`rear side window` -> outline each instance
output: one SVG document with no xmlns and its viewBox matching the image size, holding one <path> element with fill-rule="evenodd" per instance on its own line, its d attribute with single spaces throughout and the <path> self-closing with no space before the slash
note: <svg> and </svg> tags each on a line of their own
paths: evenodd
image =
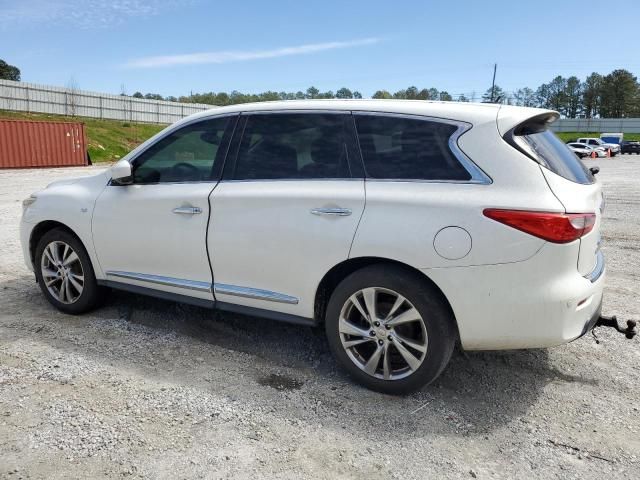
<svg viewBox="0 0 640 480">
<path fill-rule="evenodd" d="M 534 133 L 515 134 L 514 138 L 520 147 L 524 147 L 523 151 L 539 163 L 555 173 L 573 182 L 584 184 L 590 184 L 594 182 L 594 177 L 578 158 L 554 133 L 549 130 L 544 130 Z"/>
<path fill-rule="evenodd" d="M 449 140 L 459 127 L 450 124 L 418 119 L 378 115 L 356 114 L 355 119 L 357 132 L 367 177 L 379 179 L 407 179 L 445 181 L 467 181 L 471 179 L 470 173 L 462 166 L 449 147 Z"/>
<path fill-rule="evenodd" d="M 277 114 L 249 115 L 243 133 L 232 178 L 238 180 L 283 179 L 337 179 L 350 177 L 344 131 L 346 115 L 338 114 Z"/>
</svg>

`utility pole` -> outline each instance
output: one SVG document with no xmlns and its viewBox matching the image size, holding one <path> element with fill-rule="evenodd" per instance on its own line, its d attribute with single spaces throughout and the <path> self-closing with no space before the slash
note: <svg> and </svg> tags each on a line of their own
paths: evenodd
<svg viewBox="0 0 640 480">
<path fill-rule="evenodd" d="M 491 91 L 491 102 L 492 104 L 495 100 L 494 95 L 495 97 L 494 91 L 495 93 L 495 82 L 497 66 L 497 63 L 495 63 L 494 66 L 493 77 Z"/>
</svg>

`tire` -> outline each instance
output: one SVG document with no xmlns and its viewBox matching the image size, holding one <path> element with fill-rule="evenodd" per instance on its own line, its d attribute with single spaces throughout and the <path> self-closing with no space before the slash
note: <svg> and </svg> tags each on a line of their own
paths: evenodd
<svg viewBox="0 0 640 480">
<path fill-rule="evenodd" d="M 440 375 L 448 363 L 457 339 L 455 320 L 445 300 L 439 292 L 417 273 L 394 265 L 374 265 L 357 271 L 345 278 L 335 289 L 329 301 L 325 321 L 325 329 L 331 351 L 338 362 L 350 376 L 369 389 L 389 394 L 407 394 L 429 384 Z M 372 310 L 366 306 L 376 304 L 376 320 L 372 323 L 365 314 Z M 395 323 L 396 318 L 404 321 Z M 420 319 L 405 321 L 415 317 Z"/>
<path fill-rule="evenodd" d="M 36 246 L 34 268 L 37 281 L 46 299 L 60 311 L 70 314 L 80 314 L 91 310 L 98 305 L 102 297 L 103 289 L 97 285 L 94 271 L 90 260 L 85 248 L 77 238 L 66 230 L 56 228 L 45 233 Z"/>
</svg>

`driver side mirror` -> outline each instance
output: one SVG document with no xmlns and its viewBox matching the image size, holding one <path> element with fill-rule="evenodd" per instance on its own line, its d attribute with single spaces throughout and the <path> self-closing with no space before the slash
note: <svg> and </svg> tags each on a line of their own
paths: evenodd
<svg viewBox="0 0 640 480">
<path fill-rule="evenodd" d="M 111 177 L 114 184 L 121 185 L 128 185 L 133 183 L 132 171 L 131 164 L 126 160 L 119 160 L 111 169 Z"/>
</svg>

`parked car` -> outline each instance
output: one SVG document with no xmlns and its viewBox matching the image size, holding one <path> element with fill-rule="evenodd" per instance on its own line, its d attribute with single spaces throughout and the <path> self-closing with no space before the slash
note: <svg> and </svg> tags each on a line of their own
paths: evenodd
<svg viewBox="0 0 640 480">
<path fill-rule="evenodd" d="M 632 154 L 630 153 L 640 154 L 640 142 L 636 141 L 624 141 L 621 146 L 621 153 L 625 153 Z"/>
<path fill-rule="evenodd" d="M 578 138 L 576 142 L 589 145 L 595 147 L 601 146 L 605 149 L 610 149 L 612 157 L 620 153 L 620 145 L 613 143 L 607 143 L 602 140 L 598 138 Z"/>
<path fill-rule="evenodd" d="M 575 142 L 571 142 L 567 144 L 567 145 L 571 151 L 572 151 L 580 158 L 590 157 L 594 155 L 599 158 L 606 157 L 608 152 L 602 147 L 595 147 L 581 143 Z"/>
<path fill-rule="evenodd" d="M 553 111 L 510 106 L 455 103 L 351 100 L 347 101 L 294 101 L 237 105 L 209 110 L 184 118 L 141 145 L 107 171 L 92 177 L 55 182 L 25 200 L 20 234 L 24 256 L 47 300 L 62 312 L 81 314 L 96 306 L 107 287 L 234 312 L 311 326 L 323 325 L 334 357 L 350 375 L 369 388 L 391 393 L 409 392 L 434 380 L 446 366 L 457 341 L 466 350 L 509 349 L 553 346 L 571 341 L 589 332 L 599 317 L 604 278 L 604 259 L 600 249 L 601 185 L 547 126 L 559 116 Z"/>
</svg>

